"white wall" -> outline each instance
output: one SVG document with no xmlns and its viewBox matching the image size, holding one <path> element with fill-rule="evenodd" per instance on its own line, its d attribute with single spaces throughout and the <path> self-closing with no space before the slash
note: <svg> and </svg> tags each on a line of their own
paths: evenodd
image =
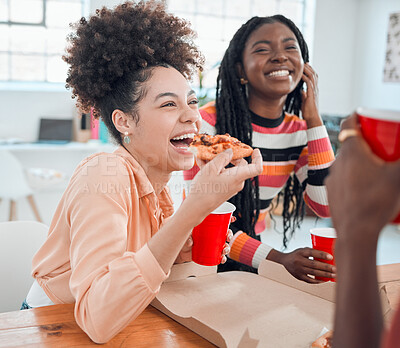
<svg viewBox="0 0 400 348">
<path fill-rule="evenodd" d="M 96 9 L 101 8 L 104 6 L 111 8 L 112 8 L 118 4 L 124 2 L 123 0 L 91 0 L 90 3 L 90 13 L 93 13 Z"/>
<path fill-rule="evenodd" d="M 316 17 L 312 63 L 319 75 L 320 107 L 322 113 L 346 115 L 359 105 L 400 110 L 400 84 L 388 83 L 383 83 L 383 63 L 385 55 L 385 47 L 389 13 L 400 11 L 400 0 L 316 0 Z M 74 102 L 69 91 L 36 92 L 24 91 L 8 91 L 0 90 L 0 138 L 18 137 L 28 141 L 35 140 L 38 132 L 39 119 L 44 116 L 65 117 L 72 117 L 75 112 Z M 92 0 L 90 8 L 90 13 L 103 5 L 113 7 L 122 0 Z"/>
<path fill-rule="evenodd" d="M 357 8 L 358 0 L 317 0 L 316 5 L 314 35 L 314 51 L 311 63 L 318 74 L 319 90 L 319 103 L 321 113 L 336 114 L 343 114 L 348 113 L 352 106 L 353 100 L 352 80 L 354 75 L 353 58 L 354 44 L 356 40 L 356 30 L 358 17 Z"/>
<path fill-rule="evenodd" d="M 55 92 L 9 91 L 0 91 L 0 139 L 17 138 L 21 138 L 27 141 L 32 141 L 37 140 L 40 118 L 48 116 L 52 118 L 72 118 L 75 112 L 74 102 L 71 97 L 71 93 L 66 91 Z"/>
<path fill-rule="evenodd" d="M 400 84 L 390 83 L 383 83 L 383 74 L 389 13 L 400 11 L 400 1 L 396 0 L 317 0 L 316 5 L 316 19 L 314 37 L 314 53 L 311 61 L 319 75 L 320 107 L 321 113 L 346 115 L 353 111 L 355 107 L 360 106 L 400 110 Z"/>
<path fill-rule="evenodd" d="M 357 36 L 364 39 L 356 41 L 356 47 L 355 58 L 357 63 L 356 66 L 353 86 L 354 90 L 354 96 L 359 105 L 375 108 L 383 108 L 395 110 L 400 110 L 400 83 L 383 83 L 383 76 L 389 13 L 400 12 L 400 0 L 360 0 L 360 17 Z"/>
</svg>

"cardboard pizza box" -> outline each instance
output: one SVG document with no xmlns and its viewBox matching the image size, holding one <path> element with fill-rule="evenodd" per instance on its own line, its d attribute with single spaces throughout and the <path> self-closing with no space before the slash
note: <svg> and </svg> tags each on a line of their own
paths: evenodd
<svg viewBox="0 0 400 348">
<path fill-rule="evenodd" d="M 169 277 L 152 303 L 154 307 L 219 347 L 242 347 L 307 348 L 318 337 L 324 328 L 333 329 L 335 283 L 331 282 L 315 285 L 305 283 L 294 278 L 281 265 L 267 261 L 262 261 L 257 274 L 236 271 L 220 273 L 216 273 L 216 267 L 207 267 L 198 265 L 192 262 L 174 266 Z M 384 312 L 390 309 L 384 290 L 382 294 Z"/>
</svg>

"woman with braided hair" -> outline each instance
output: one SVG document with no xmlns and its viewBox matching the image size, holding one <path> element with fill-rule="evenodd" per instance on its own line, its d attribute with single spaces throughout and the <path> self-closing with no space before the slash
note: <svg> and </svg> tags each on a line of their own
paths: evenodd
<svg viewBox="0 0 400 348">
<path fill-rule="evenodd" d="M 280 263 L 295 277 L 306 282 L 319 283 L 312 276 L 335 277 L 335 267 L 309 258 L 331 259 L 332 255 L 309 248 L 301 248 L 289 253 L 283 253 L 261 243 L 258 234 L 265 229 L 264 219 L 269 212 L 273 198 L 283 196 L 283 222 L 284 230 L 283 243 L 285 248 L 289 239 L 300 224 L 304 214 L 304 200 L 317 215 L 324 217 L 329 216 L 325 186 L 323 182 L 334 157 L 329 139 L 318 112 L 317 101 L 317 75 L 308 63 L 308 48 L 302 34 L 292 21 L 280 14 L 268 17 L 252 17 L 234 35 L 220 65 L 217 86 L 216 101 L 208 104 L 200 109 L 203 120 L 201 132 L 222 134 L 228 133 L 249 145 L 260 149 L 263 157 L 263 173 L 255 179 L 247 181 L 243 190 L 230 200 L 236 207 L 236 222 L 231 226 L 236 233 L 232 240 L 228 262 L 218 267 L 220 271 L 236 269 L 255 272 L 261 260 L 266 259 Z M 195 167 L 184 173 L 185 180 L 190 181 L 199 169 Z M 305 83 L 306 91 L 302 90 Z"/>
<path fill-rule="evenodd" d="M 23 304 L 23 308 L 73 302 L 76 322 L 97 344 L 107 342 L 140 314 L 155 297 L 173 264 L 191 260 L 191 230 L 203 220 L 208 214 L 243 188 L 245 180 L 262 173 L 262 159 L 259 151 L 255 150 L 250 164 L 244 160 L 235 162 L 235 166 L 225 169 L 232 158 L 232 150 L 225 151 L 203 167 L 185 201 L 173 216 L 173 205 L 167 185 L 173 171 L 188 169 L 194 165 L 194 158 L 188 147 L 201 125 L 197 99 L 187 80 L 202 64 L 203 59 L 193 42 L 194 33 L 187 22 L 165 12 L 163 3 L 154 1 L 124 3 L 112 9 L 102 8 L 88 20 L 82 19 L 77 25 L 64 59 L 70 65 L 67 82 L 83 112 L 94 108 L 94 116 L 102 118 L 119 147 L 112 153 L 97 153 L 82 161 L 77 167 L 57 208 L 50 227 L 47 239 L 34 257 L 32 275 L 36 279 Z M 213 192 L 207 187 L 228 186 L 224 192 Z M 226 246 L 223 257 L 228 251 Z"/>
</svg>

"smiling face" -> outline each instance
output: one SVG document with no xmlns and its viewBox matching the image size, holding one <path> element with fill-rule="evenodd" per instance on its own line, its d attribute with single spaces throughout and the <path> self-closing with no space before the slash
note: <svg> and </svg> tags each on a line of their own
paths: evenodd
<svg viewBox="0 0 400 348">
<path fill-rule="evenodd" d="M 139 162 L 148 174 L 164 175 L 173 171 L 189 169 L 194 165 L 194 156 L 187 148 L 200 127 L 200 115 L 198 109 L 198 99 L 183 75 L 174 68 L 155 67 L 150 78 L 144 83 L 145 94 L 138 104 L 138 124 L 133 119 L 129 119 L 129 134 L 131 138 L 130 144 L 125 145 L 128 150 Z"/>
<path fill-rule="evenodd" d="M 249 104 L 255 100 L 263 100 L 285 98 L 291 92 L 292 92 L 300 81 L 303 73 L 304 65 L 299 44 L 294 33 L 285 25 L 279 22 L 260 25 L 249 37 L 246 43 L 243 53 L 243 65 L 239 66 L 239 72 L 240 76 L 248 80 L 248 88 Z"/>
</svg>

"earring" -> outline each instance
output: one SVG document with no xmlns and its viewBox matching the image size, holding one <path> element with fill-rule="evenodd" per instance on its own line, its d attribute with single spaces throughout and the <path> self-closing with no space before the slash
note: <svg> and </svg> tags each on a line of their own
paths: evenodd
<svg viewBox="0 0 400 348">
<path fill-rule="evenodd" d="M 124 143 L 129 144 L 131 140 L 129 136 L 128 137 L 128 133 L 127 130 L 124 134 L 124 138 L 123 139 Z"/>
<path fill-rule="evenodd" d="M 240 83 L 243 85 L 247 84 L 248 82 L 249 81 L 244 78 L 240 78 Z"/>
</svg>

